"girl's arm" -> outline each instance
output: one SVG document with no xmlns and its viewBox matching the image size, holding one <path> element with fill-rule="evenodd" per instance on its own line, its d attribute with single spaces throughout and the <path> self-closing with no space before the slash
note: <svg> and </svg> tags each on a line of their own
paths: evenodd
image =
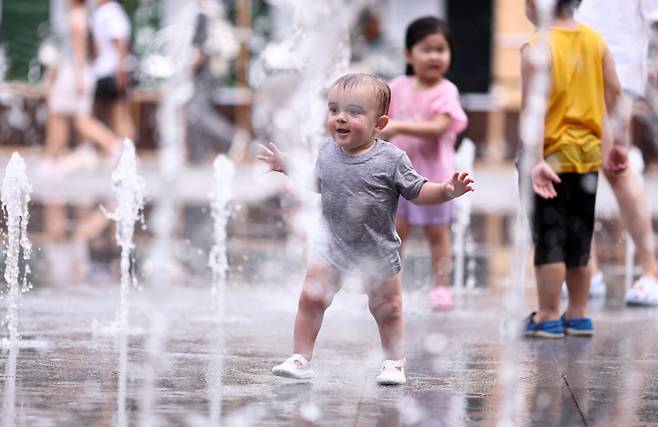
<svg viewBox="0 0 658 427">
<path fill-rule="evenodd" d="M 70 11 L 70 24 L 72 44 L 75 74 L 76 78 L 76 83 L 78 92 L 82 92 L 84 89 L 87 82 L 84 81 L 85 75 L 84 71 L 86 63 L 86 27 L 84 10 L 77 8 Z"/>
<path fill-rule="evenodd" d="M 121 90 L 126 88 L 128 84 L 128 75 L 125 66 L 128 53 L 128 40 L 121 38 L 113 39 L 112 42 L 113 43 L 118 55 L 118 63 L 115 77 L 117 86 Z"/>
<path fill-rule="evenodd" d="M 425 205 L 438 204 L 446 202 L 474 190 L 474 180 L 470 178 L 468 172 L 455 172 L 449 182 L 441 183 L 426 182 L 422 186 L 417 197 L 411 200 L 414 204 L 421 205 Z"/>
<path fill-rule="evenodd" d="M 453 120 L 449 114 L 443 113 L 438 113 L 433 119 L 428 121 L 414 122 L 395 120 L 390 120 L 379 136 L 383 139 L 388 139 L 398 134 L 402 134 L 422 138 L 435 139 L 440 137 L 445 131 L 449 129 L 452 124 Z"/>
</svg>

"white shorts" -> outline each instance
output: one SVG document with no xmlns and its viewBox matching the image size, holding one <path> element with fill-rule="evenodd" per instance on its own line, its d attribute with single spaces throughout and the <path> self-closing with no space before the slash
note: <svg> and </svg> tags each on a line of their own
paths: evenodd
<svg viewBox="0 0 658 427">
<path fill-rule="evenodd" d="M 50 111 L 61 114 L 70 115 L 90 115 L 92 111 L 96 81 L 90 66 L 85 66 L 83 76 L 85 85 L 83 93 L 78 93 L 76 89 L 76 77 L 73 65 L 64 63 L 58 66 L 54 83 L 49 93 L 48 104 Z"/>
</svg>

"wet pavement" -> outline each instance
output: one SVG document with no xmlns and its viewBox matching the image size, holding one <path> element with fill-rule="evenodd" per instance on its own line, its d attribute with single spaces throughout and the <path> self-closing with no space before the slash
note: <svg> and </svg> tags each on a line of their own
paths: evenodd
<svg viewBox="0 0 658 427">
<path fill-rule="evenodd" d="M 393 388 L 377 386 L 374 381 L 381 357 L 375 324 L 368 312 L 364 295 L 341 292 L 328 312 L 318 342 L 313 363 L 318 376 L 309 382 L 272 377 L 269 369 L 289 355 L 299 279 L 290 279 L 289 283 L 256 286 L 233 285 L 227 290 L 223 353 L 224 372 L 221 385 L 212 387 L 219 326 L 208 287 L 199 284 L 163 289 L 155 287 L 132 291 L 126 371 L 120 372 L 121 348 L 115 321 L 119 300 L 119 287 L 108 285 L 39 288 L 21 296 L 18 327 L 24 339 L 17 353 L 4 349 L 0 357 L 3 426 L 119 425 L 340 426 L 401 426 L 405 425 L 450 426 L 496 426 L 505 402 L 511 402 L 516 411 L 512 426 L 635 426 L 658 425 L 658 309 L 624 307 L 614 301 L 594 301 L 591 307 L 597 335 L 593 339 L 569 337 L 557 341 L 526 340 L 518 342 L 518 362 L 512 365 L 518 382 L 506 397 L 499 377 L 505 365 L 501 327 L 508 314 L 500 296 L 486 290 L 464 294 L 454 312 L 440 313 L 430 311 L 424 289 L 409 290 L 405 295 L 406 341 L 408 385 Z M 159 325 L 163 335 L 153 334 Z M 0 301 L 5 312 L 6 298 Z"/>
</svg>

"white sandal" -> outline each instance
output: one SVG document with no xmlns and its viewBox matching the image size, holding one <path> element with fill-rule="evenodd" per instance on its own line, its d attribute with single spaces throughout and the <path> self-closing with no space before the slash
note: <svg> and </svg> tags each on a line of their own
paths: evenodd
<svg viewBox="0 0 658 427">
<path fill-rule="evenodd" d="M 294 354 L 282 363 L 272 368 L 272 372 L 274 375 L 288 378 L 301 379 L 308 379 L 314 377 L 314 372 L 310 368 L 310 363 L 306 358 L 299 354 Z"/>
<path fill-rule="evenodd" d="M 406 363 L 406 359 L 399 360 L 385 360 L 382 364 L 379 375 L 376 378 L 376 382 L 381 385 L 401 385 L 406 383 L 404 367 Z"/>
</svg>

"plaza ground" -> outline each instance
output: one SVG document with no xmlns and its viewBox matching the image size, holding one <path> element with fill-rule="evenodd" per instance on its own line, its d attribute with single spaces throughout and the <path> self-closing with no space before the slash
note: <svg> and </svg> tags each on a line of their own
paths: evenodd
<svg viewBox="0 0 658 427">
<path fill-rule="evenodd" d="M 208 425 L 212 403 L 221 401 L 221 425 L 400 426 L 404 425 L 495 426 L 506 402 L 516 407 L 514 425 L 605 426 L 658 425 L 658 341 L 655 335 L 658 309 L 624 307 L 619 300 L 619 293 L 611 292 L 606 299 L 591 302 L 596 334 L 592 339 L 569 337 L 558 340 L 522 340 L 515 343 L 519 361 L 508 365 L 501 325 L 511 316 L 503 295 L 485 289 L 460 296 L 456 310 L 444 314 L 430 311 L 424 288 L 405 291 L 406 343 L 408 384 L 398 387 L 378 387 L 374 381 L 381 358 L 376 328 L 367 310 L 365 296 L 341 291 L 327 314 L 313 361 L 318 376 L 311 381 L 296 381 L 273 376 L 269 369 L 289 355 L 299 281 L 293 278 L 287 283 L 229 286 L 226 291 L 223 355 L 224 371 L 221 386 L 209 392 L 208 385 L 217 343 L 214 338 L 219 328 L 209 288 L 202 283 L 165 288 L 151 287 L 131 290 L 130 321 L 126 372 L 119 372 L 119 343 L 115 321 L 119 302 L 119 288 L 113 284 L 46 287 L 21 295 L 18 326 L 24 341 L 18 353 L 15 376 L 9 371 L 7 350 L 0 358 L 3 386 L 3 419 L 19 426 L 88 425 L 118 425 L 119 384 L 124 376 L 126 419 L 131 426 L 146 418 L 158 425 Z M 501 384 L 501 371 L 511 365 L 517 381 L 507 391 Z M 164 319 L 162 339 L 153 343 L 154 319 Z M 531 291 L 525 297 L 520 317 L 534 305 Z"/>
</svg>

